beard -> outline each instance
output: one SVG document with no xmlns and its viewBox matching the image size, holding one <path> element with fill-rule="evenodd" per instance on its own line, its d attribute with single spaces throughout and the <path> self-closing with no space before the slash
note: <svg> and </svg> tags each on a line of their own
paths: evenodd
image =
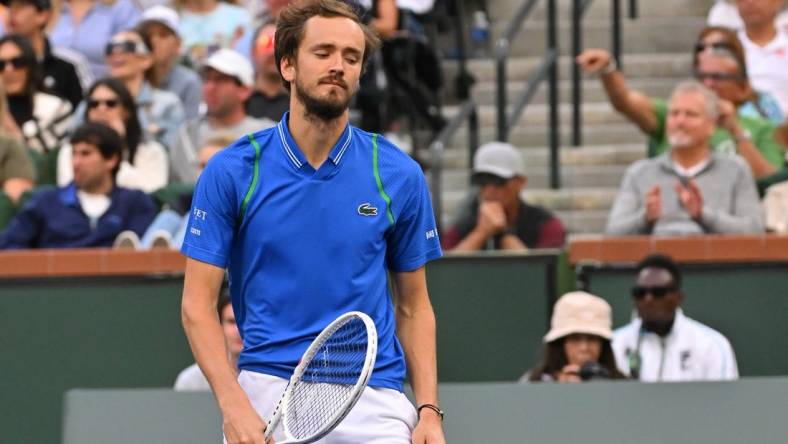
<svg viewBox="0 0 788 444">
<path fill-rule="evenodd" d="M 670 147 L 673 148 L 682 149 L 690 147 L 694 145 L 694 140 L 688 134 L 681 133 L 668 134 L 668 142 Z"/>
<path fill-rule="evenodd" d="M 672 329 L 675 317 L 668 320 L 663 319 L 655 320 L 642 320 L 642 328 L 646 331 L 654 333 L 662 337 L 666 336 Z"/>
<path fill-rule="evenodd" d="M 305 107 L 307 117 L 311 116 L 323 121 L 330 121 L 339 118 L 347 109 L 354 92 L 350 90 L 347 84 L 341 78 L 334 81 L 339 83 L 341 87 L 348 92 L 347 96 L 343 99 L 340 95 L 330 94 L 324 97 L 318 97 L 310 94 L 302 84 L 297 80 L 294 82 L 295 86 L 295 93 L 297 98 Z"/>
</svg>

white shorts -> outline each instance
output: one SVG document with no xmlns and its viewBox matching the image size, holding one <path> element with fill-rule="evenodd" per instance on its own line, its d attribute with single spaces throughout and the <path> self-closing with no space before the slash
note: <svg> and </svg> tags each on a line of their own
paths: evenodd
<svg viewBox="0 0 788 444">
<path fill-rule="evenodd" d="M 412 431 L 417 423 L 417 413 L 414 407 L 403 393 L 391 389 L 366 387 L 357 403 L 344 420 L 331 432 L 315 443 L 322 444 L 410 444 Z M 238 375 L 238 382 L 247 395 L 258 414 L 266 421 L 270 419 L 288 383 L 287 379 L 244 370 Z M 278 443 L 284 440 L 281 423 L 274 432 L 274 438 Z"/>
</svg>

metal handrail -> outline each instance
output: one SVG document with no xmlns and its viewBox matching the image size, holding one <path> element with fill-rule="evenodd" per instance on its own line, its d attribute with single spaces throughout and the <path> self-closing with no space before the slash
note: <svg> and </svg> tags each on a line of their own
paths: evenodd
<svg viewBox="0 0 788 444">
<path fill-rule="evenodd" d="M 529 76 L 526 88 L 515 101 L 515 105 L 510 115 L 507 115 L 507 90 L 506 67 L 512 42 L 522 27 L 522 23 L 529 15 L 539 0 L 526 0 L 520 7 L 501 38 L 497 41 L 495 54 L 497 74 L 497 93 L 496 97 L 497 117 L 497 138 L 501 141 L 508 140 L 509 133 L 534 95 L 538 86 L 543 80 L 547 79 L 549 84 L 549 136 L 550 158 L 550 180 L 551 188 L 556 189 L 560 188 L 560 168 L 558 152 L 560 143 L 559 138 L 558 100 L 558 53 L 556 0 L 547 0 L 547 46 L 542 64 Z"/>
<path fill-rule="evenodd" d="M 582 92 L 580 67 L 573 61 L 583 51 L 582 38 L 582 18 L 593 0 L 573 0 L 572 21 L 572 61 L 573 65 L 572 76 L 572 145 L 578 147 L 582 145 Z M 621 7 L 620 0 L 611 0 L 611 53 L 620 69 L 623 65 L 621 54 Z M 638 0 L 629 0 L 628 4 L 629 10 L 628 18 L 635 20 L 638 16 Z"/>
<path fill-rule="evenodd" d="M 432 155 L 430 166 L 431 188 L 434 213 L 438 232 L 442 232 L 443 226 L 443 207 L 442 182 L 443 158 L 446 146 L 451 138 L 467 118 L 468 124 L 468 151 L 471 165 L 474 152 L 479 143 L 479 126 L 477 108 L 475 103 L 469 99 L 462 104 L 459 111 L 444 127 L 436 138 L 431 144 L 429 149 Z"/>
</svg>

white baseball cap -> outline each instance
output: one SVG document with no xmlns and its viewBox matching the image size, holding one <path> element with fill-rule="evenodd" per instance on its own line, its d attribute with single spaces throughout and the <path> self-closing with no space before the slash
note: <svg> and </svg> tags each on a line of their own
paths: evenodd
<svg viewBox="0 0 788 444">
<path fill-rule="evenodd" d="M 564 294 L 556 303 L 553 310 L 550 330 L 544 338 L 545 344 L 569 335 L 577 333 L 592 334 L 610 340 L 612 336 L 612 317 L 610 305 L 603 299 L 583 291 L 575 291 Z"/>
<path fill-rule="evenodd" d="M 248 59 L 238 52 L 227 48 L 222 48 L 210 55 L 203 64 L 203 68 L 211 68 L 223 74 L 234 77 L 240 81 L 244 86 L 251 87 L 254 85 L 254 72 L 252 64 Z"/>
<path fill-rule="evenodd" d="M 167 27 L 177 35 L 179 35 L 179 17 L 176 11 L 168 7 L 161 5 L 156 5 L 144 11 L 140 19 L 140 23 L 144 24 L 146 22 L 157 22 Z"/>
<path fill-rule="evenodd" d="M 479 147 L 474 156 L 473 165 L 473 174 L 490 174 L 505 179 L 510 179 L 518 176 L 525 177 L 524 164 L 521 154 L 512 144 L 497 141 L 487 143 Z"/>
</svg>

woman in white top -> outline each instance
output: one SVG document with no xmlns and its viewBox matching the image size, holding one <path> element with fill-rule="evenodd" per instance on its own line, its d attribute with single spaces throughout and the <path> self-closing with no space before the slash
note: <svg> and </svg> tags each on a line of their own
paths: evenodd
<svg viewBox="0 0 788 444">
<path fill-rule="evenodd" d="M 33 49 L 28 40 L 20 36 L 12 34 L 0 38 L 0 69 L 2 81 L 5 87 L 10 113 L 21 132 L 26 146 L 43 155 L 57 148 L 69 129 L 72 108 L 69 102 L 56 96 L 42 92 L 38 89 L 40 69 Z"/>
<path fill-rule="evenodd" d="M 122 82 L 116 79 L 103 79 L 94 83 L 88 91 L 85 110 L 84 120 L 88 122 L 98 122 L 106 124 L 117 131 L 125 139 L 123 158 L 116 179 L 117 186 L 139 190 L 149 193 L 165 186 L 168 182 L 169 165 L 167 152 L 162 145 L 154 140 L 146 140 L 138 118 L 133 98 Z M 72 149 L 70 145 L 66 145 L 61 148 L 58 158 L 57 182 L 62 187 L 73 180 L 73 171 L 71 165 Z"/>
</svg>

